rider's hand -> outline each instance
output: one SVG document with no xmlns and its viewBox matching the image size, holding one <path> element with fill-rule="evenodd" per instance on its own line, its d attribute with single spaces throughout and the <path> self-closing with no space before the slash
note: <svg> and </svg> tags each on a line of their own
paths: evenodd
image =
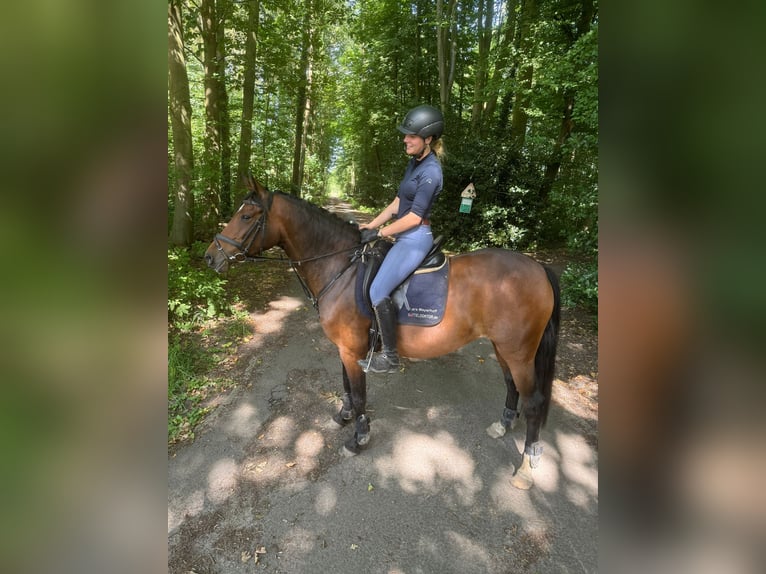
<svg viewBox="0 0 766 574">
<path fill-rule="evenodd" d="M 363 229 L 361 232 L 361 243 L 367 243 L 373 241 L 379 238 L 379 233 L 377 229 Z"/>
</svg>

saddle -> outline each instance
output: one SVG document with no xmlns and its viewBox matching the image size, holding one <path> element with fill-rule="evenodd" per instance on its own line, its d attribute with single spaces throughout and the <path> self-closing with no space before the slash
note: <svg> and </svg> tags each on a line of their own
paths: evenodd
<svg viewBox="0 0 766 574">
<path fill-rule="evenodd" d="M 370 287 L 386 255 L 393 245 L 390 241 L 378 240 L 372 243 L 366 244 L 365 250 L 362 254 L 362 264 L 364 265 L 361 289 L 364 300 L 367 305 L 372 308 L 370 296 Z M 443 268 L 446 263 L 446 257 L 441 249 L 444 238 L 441 234 L 435 239 L 432 247 L 413 274 L 418 274 L 434 272 Z"/>
<path fill-rule="evenodd" d="M 443 237 L 439 235 L 419 267 L 400 285 L 395 289 L 391 296 L 397 311 L 398 324 L 428 327 L 436 325 L 442 320 L 446 306 L 448 284 L 449 260 L 441 250 Z M 355 292 L 356 304 L 361 313 L 372 320 L 371 330 L 374 335 L 377 328 L 369 293 L 372 282 L 392 244 L 387 241 L 378 241 L 366 244 L 359 263 Z"/>
</svg>

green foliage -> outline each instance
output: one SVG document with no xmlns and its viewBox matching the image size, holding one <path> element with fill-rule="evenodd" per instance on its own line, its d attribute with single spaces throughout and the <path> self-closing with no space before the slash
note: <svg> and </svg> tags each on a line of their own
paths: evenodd
<svg viewBox="0 0 766 574">
<path fill-rule="evenodd" d="M 200 406 L 201 394 L 197 392 L 199 388 L 204 386 L 204 380 L 198 375 L 202 370 L 198 357 L 193 348 L 183 344 L 180 338 L 175 337 L 168 347 L 168 439 L 171 444 L 185 437 L 190 437 L 194 426 L 199 422 L 207 411 L 204 407 Z"/>
<path fill-rule="evenodd" d="M 194 429 L 210 411 L 212 407 L 205 405 L 205 400 L 214 393 L 233 385 L 231 380 L 212 377 L 208 374 L 217 362 L 218 357 L 203 346 L 197 338 L 187 335 L 175 334 L 169 342 L 168 351 L 168 440 L 170 444 L 194 437 Z"/>
<path fill-rule="evenodd" d="M 212 394 L 232 385 L 231 381 L 209 374 L 226 355 L 234 351 L 236 342 L 241 341 L 251 333 L 248 314 L 234 297 L 225 291 L 226 281 L 212 271 L 201 265 L 201 259 L 207 244 L 195 243 L 190 250 L 176 248 L 168 251 L 168 308 L 169 330 L 168 359 L 168 439 L 170 443 L 193 437 L 194 428 L 211 409 L 204 401 Z M 212 334 L 210 325 L 215 326 Z"/>
<path fill-rule="evenodd" d="M 171 330 L 188 331 L 203 321 L 231 311 L 231 304 L 225 290 L 226 280 L 206 268 L 194 263 L 193 253 L 198 253 L 207 247 L 197 242 L 191 251 L 183 248 L 169 248 L 168 253 L 168 322 Z"/>
<path fill-rule="evenodd" d="M 540 1 L 533 21 L 522 24 L 525 11 L 513 2 L 497 2 L 485 67 L 480 60 L 479 2 L 468 0 L 457 5 L 453 43 L 446 47 L 448 55 L 454 53 L 454 81 L 446 107 L 444 190 L 433 211 L 434 233 L 446 235 L 448 249 L 461 250 L 497 245 L 518 250 L 566 247 L 583 260 L 596 261 L 598 232 L 598 4 L 558 0 Z M 271 189 L 290 190 L 301 89 L 305 87 L 310 104 L 305 129 L 302 195 L 320 204 L 330 191 L 375 210 L 393 200 L 407 160 L 396 125 L 411 106 L 427 103 L 441 107 L 436 32 L 447 22 L 436 22 L 436 3 L 375 0 L 347 3 L 336 0 L 286 1 L 261 5 L 257 32 L 251 172 Z M 225 309 L 221 279 L 209 273 L 194 274 L 194 261 L 177 251 L 169 263 L 169 317 L 174 327 L 188 327 Z M 248 18 L 245 3 L 230 4 L 225 26 L 226 82 L 232 151 L 238 148 L 242 115 L 245 42 Z M 204 111 L 205 92 L 197 8 L 187 3 L 185 26 L 191 99 L 194 157 L 202 158 L 206 135 Z M 195 162 L 195 221 L 209 206 L 210 196 L 202 183 L 212 178 L 204 161 Z M 572 292 L 593 301 L 594 275 L 578 273 Z M 479 194 L 469 214 L 459 213 L 460 192 L 471 181 Z M 532 86 L 525 86 L 521 70 L 532 69 Z M 310 66 L 304 66 L 304 46 L 310 46 Z M 231 172 L 236 173 L 236 153 L 232 154 Z M 185 269 L 174 274 L 173 266 Z"/>
<path fill-rule="evenodd" d="M 568 265 L 562 274 L 561 279 L 562 305 L 569 307 L 580 307 L 592 314 L 596 314 L 598 309 L 598 269 L 596 261 L 589 263 L 575 263 Z"/>
</svg>

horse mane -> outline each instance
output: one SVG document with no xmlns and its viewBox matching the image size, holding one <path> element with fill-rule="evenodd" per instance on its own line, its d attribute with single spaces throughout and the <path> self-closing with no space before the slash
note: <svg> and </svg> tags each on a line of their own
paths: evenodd
<svg viewBox="0 0 766 574">
<path fill-rule="evenodd" d="M 353 224 L 324 208 L 311 203 L 304 199 L 290 194 L 276 191 L 275 194 L 297 208 L 291 212 L 291 218 L 298 223 L 301 229 L 310 235 L 310 240 L 316 244 L 324 244 L 329 241 L 333 246 L 348 242 L 359 243 L 359 232 L 357 226 Z"/>
</svg>

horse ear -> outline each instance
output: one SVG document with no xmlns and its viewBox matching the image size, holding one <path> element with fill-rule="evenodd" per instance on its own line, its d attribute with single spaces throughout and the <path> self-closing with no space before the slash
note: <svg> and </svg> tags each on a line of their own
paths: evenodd
<svg viewBox="0 0 766 574">
<path fill-rule="evenodd" d="M 268 194 L 268 190 L 256 180 L 251 172 L 249 172 L 243 176 L 243 180 L 245 187 L 257 197 L 261 199 L 265 198 Z"/>
<path fill-rule="evenodd" d="M 247 173 L 242 175 L 242 182 L 245 188 L 252 192 L 256 191 L 256 187 L 257 183 L 254 178 L 252 173 L 248 171 Z"/>
</svg>

